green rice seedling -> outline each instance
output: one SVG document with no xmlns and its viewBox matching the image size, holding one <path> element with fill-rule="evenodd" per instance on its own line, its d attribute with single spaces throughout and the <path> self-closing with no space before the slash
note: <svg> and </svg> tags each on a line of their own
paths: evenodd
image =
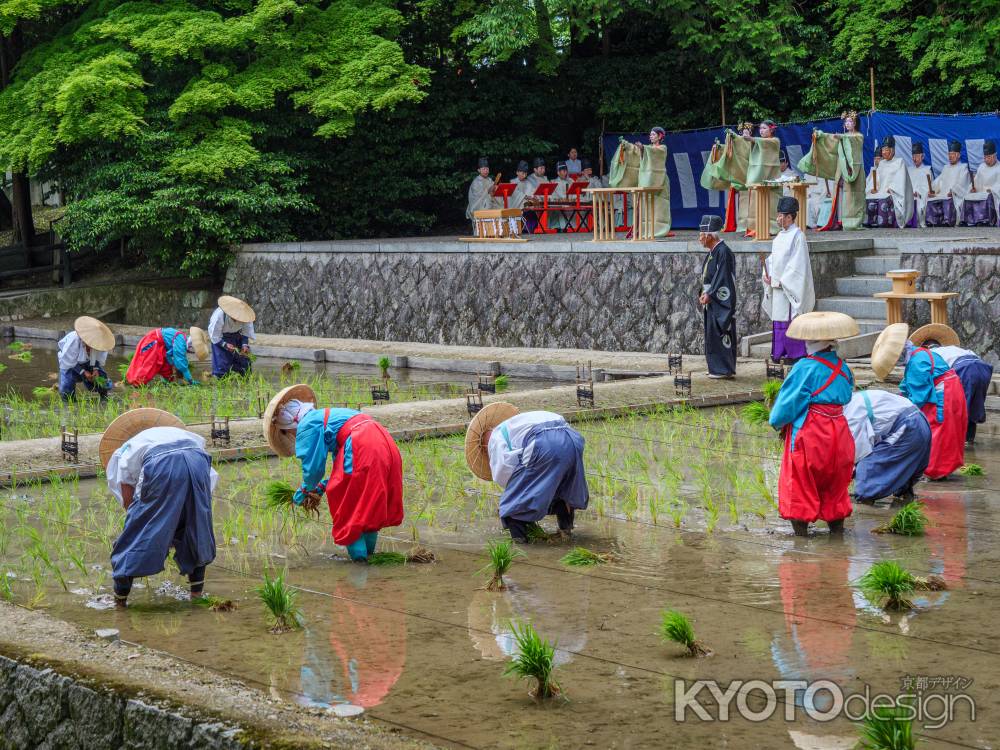
<svg viewBox="0 0 1000 750">
<path fill-rule="evenodd" d="M 32 389 L 32 394 L 35 399 L 41 401 L 54 399 L 58 394 L 58 390 L 56 386 L 47 387 L 39 386 Z"/>
<path fill-rule="evenodd" d="M 0 363 L 0 374 L 2 374 L 7 369 L 7 365 L 2 363 Z"/>
<path fill-rule="evenodd" d="M 509 376 L 501 374 L 501 375 L 496 376 L 494 382 L 497 393 L 501 393 L 505 391 L 509 388 Z"/>
<path fill-rule="evenodd" d="M 491 561 L 477 573 L 482 573 L 488 571 L 492 573 L 491 579 L 487 584 L 486 589 L 490 591 L 503 591 L 506 587 L 503 580 L 503 575 L 507 573 L 514 559 L 519 556 L 523 556 L 522 552 L 515 547 L 513 540 L 509 539 L 489 540 L 487 544 L 487 552 Z"/>
<path fill-rule="evenodd" d="M 0 571 L 0 599 L 4 600 L 8 602 L 12 602 L 14 598 L 14 593 L 10 579 L 5 571 Z"/>
<path fill-rule="evenodd" d="M 917 586 L 917 582 L 911 573 L 894 561 L 881 561 L 873 565 L 859 580 L 858 584 L 865 596 L 874 604 L 890 610 L 906 610 L 912 608 L 912 602 L 909 597 Z"/>
<path fill-rule="evenodd" d="M 768 423 L 770 412 L 769 407 L 763 402 L 752 402 L 745 405 L 741 411 L 741 415 L 744 422 L 751 425 L 763 425 Z"/>
<path fill-rule="evenodd" d="M 929 520 L 925 513 L 923 504 L 919 502 L 913 502 L 902 507 L 888 523 L 873 529 L 873 533 L 890 533 L 908 536 L 918 536 L 923 535 Z"/>
<path fill-rule="evenodd" d="M 27 349 L 18 353 L 10 355 L 10 359 L 18 360 L 23 363 L 30 363 L 33 358 L 33 353 Z"/>
<path fill-rule="evenodd" d="M 26 349 L 27 347 L 25 343 L 17 340 L 14 340 L 8 344 L 8 349 L 12 352 L 20 352 Z"/>
<path fill-rule="evenodd" d="M 384 551 L 380 552 L 376 552 L 368 556 L 367 560 L 370 565 L 379 566 L 387 566 L 402 565 L 407 562 L 407 556 L 402 553 L 391 551 Z"/>
<path fill-rule="evenodd" d="M 237 603 L 232 600 L 212 595 L 203 595 L 196 597 L 192 597 L 191 603 L 195 606 L 217 612 L 228 612 L 238 609 Z"/>
<path fill-rule="evenodd" d="M 698 641 L 695 637 L 692 624 L 687 616 L 677 610 L 663 610 L 661 617 L 660 635 L 665 641 L 678 643 L 687 649 L 687 655 L 693 657 L 701 657 L 710 655 L 711 651 Z"/>
<path fill-rule="evenodd" d="M 775 401 L 782 386 L 783 381 L 775 379 L 767 379 L 762 384 L 762 388 L 764 395 L 765 403 L 770 407 Z"/>
<path fill-rule="evenodd" d="M 388 380 L 389 376 L 388 370 L 391 365 L 391 359 L 387 356 L 381 356 L 378 361 L 378 365 L 381 371 L 381 377 Z"/>
<path fill-rule="evenodd" d="M 916 740 L 913 734 L 912 725 L 914 714 L 912 707 L 904 705 L 888 706 L 874 705 L 859 725 L 860 737 L 858 747 L 864 750 L 913 750 L 916 746 Z"/>
<path fill-rule="evenodd" d="M 526 534 L 529 542 L 533 543 L 538 542 L 545 542 L 550 540 L 551 535 L 547 532 L 537 523 L 530 523 L 526 529 Z"/>
<path fill-rule="evenodd" d="M 613 555 L 609 553 L 597 553 L 582 547 L 576 547 L 560 559 L 560 562 L 568 566 L 581 567 L 588 567 L 606 563 L 613 560 Z"/>
<path fill-rule="evenodd" d="M 511 661 L 505 668 L 504 676 L 513 675 L 519 678 L 532 678 L 537 682 L 528 694 L 537 699 L 547 699 L 560 694 L 561 688 L 553 678 L 555 646 L 541 637 L 529 622 L 511 621 L 510 628 L 516 644 L 516 652 Z"/>
<path fill-rule="evenodd" d="M 285 573 L 281 573 L 272 578 L 265 570 L 263 584 L 256 588 L 256 593 L 267 609 L 271 623 L 270 633 L 283 633 L 303 626 L 304 618 L 296 602 L 297 594 L 285 581 Z"/>
<path fill-rule="evenodd" d="M 284 480 L 272 480 L 264 486 L 265 505 L 271 509 L 296 508 L 294 501 L 295 490 L 290 483 Z M 321 495 L 314 493 L 306 493 L 306 498 L 301 506 L 306 512 L 318 515 Z"/>
<path fill-rule="evenodd" d="M 957 470 L 959 474 L 965 476 L 982 476 L 986 474 L 984 470 L 979 464 L 965 464 Z"/>
</svg>

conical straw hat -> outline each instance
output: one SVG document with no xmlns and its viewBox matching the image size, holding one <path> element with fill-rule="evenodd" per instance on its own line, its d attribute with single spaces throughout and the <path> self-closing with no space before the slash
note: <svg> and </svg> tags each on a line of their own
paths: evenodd
<svg viewBox="0 0 1000 750">
<path fill-rule="evenodd" d="M 189 334 L 191 343 L 198 360 L 205 360 L 209 357 L 210 351 L 210 345 L 209 338 L 206 331 L 197 327 L 192 327 Z"/>
<path fill-rule="evenodd" d="M 99 454 L 102 465 L 106 469 L 110 458 L 116 450 L 133 437 L 144 430 L 159 426 L 167 426 L 181 428 L 185 427 L 184 423 L 177 417 L 170 413 L 159 409 L 148 407 L 144 407 L 131 410 L 121 415 L 110 424 L 102 435 L 99 446 Z"/>
<path fill-rule="evenodd" d="M 95 351 L 108 352 L 115 347 L 115 336 L 108 327 L 96 318 L 85 316 L 81 316 L 74 321 L 74 330 L 85 344 Z"/>
<path fill-rule="evenodd" d="M 501 423 L 518 414 L 519 410 L 509 402 L 499 401 L 488 404 L 477 413 L 472 419 L 467 430 L 465 441 L 465 453 L 468 466 L 475 475 L 483 480 L 492 481 L 493 477 L 490 466 L 487 446 L 484 441 L 489 432 Z"/>
<path fill-rule="evenodd" d="M 295 433 L 283 433 L 275 423 L 275 419 L 278 411 L 284 404 L 293 399 L 305 402 L 316 403 L 316 395 L 312 388 L 305 384 L 296 384 L 285 388 L 277 393 L 270 401 L 263 415 L 262 426 L 263 432 L 271 449 L 279 456 L 290 457 L 295 455 Z"/>
<path fill-rule="evenodd" d="M 223 309 L 224 313 L 234 320 L 241 323 L 251 323 L 255 321 L 256 316 L 254 311 L 251 306 L 242 300 L 232 296 L 225 295 L 218 298 L 218 305 Z"/>
<path fill-rule="evenodd" d="M 917 346 L 924 346 L 929 342 L 938 346 L 960 346 L 961 342 L 957 332 L 948 325 L 937 323 L 932 323 L 921 327 L 915 330 L 909 337 L 910 341 Z"/>
<path fill-rule="evenodd" d="M 789 338 L 806 341 L 818 341 L 842 339 L 857 335 L 859 331 L 857 323 L 851 316 L 839 312 L 823 311 L 803 314 L 794 318 L 789 327 L 786 334 Z"/>
<path fill-rule="evenodd" d="M 908 325 L 904 323 L 896 323 L 888 326 L 880 333 L 873 347 L 871 358 L 871 366 L 878 380 L 884 380 L 893 369 L 904 349 L 907 338 Z"/>
</svg>

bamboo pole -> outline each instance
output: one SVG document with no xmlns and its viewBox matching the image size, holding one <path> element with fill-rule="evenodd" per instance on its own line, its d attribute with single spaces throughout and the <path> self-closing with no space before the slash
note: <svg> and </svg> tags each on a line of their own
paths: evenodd
<svg viewBox="0 0 1000 750">
<path fill-rule="evenodd" d="M 726 126 L 726 111 L 725 100 L 724 85 L 720 85 L 720 92 L 721 114 L 721 122 L 723 126 Z"/>
<path fill-rule="evenodd" d="M 870 66 L 870 98 L 871 112 L 875 112 L 875 85 L 874 66 Z"/>
</svg>

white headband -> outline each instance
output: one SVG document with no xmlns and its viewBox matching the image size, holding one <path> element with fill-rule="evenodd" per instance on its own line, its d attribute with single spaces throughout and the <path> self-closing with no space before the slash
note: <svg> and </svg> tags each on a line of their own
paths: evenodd
<svg viewBox="0 0 1000 750">
<path fill-rule="evenodd" d="M 295 399 L 291 399 L 278 409 L 275 418 L 275 425 L 280 429 L 297 429 L 299 421 L 307 413 L 315 408 L 313 403 L 307 402 L 302 402 Z"/>
</svg>

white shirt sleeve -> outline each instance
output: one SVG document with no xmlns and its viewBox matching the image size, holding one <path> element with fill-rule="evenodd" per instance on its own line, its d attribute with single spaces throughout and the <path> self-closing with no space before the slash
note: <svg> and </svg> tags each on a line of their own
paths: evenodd
<svg viewBox="0 0 1000 750">
<path fill-rule="evenodd" d="M 508 444 L 507 438 L 501 429 L 503 422 L 498 427 L 494 429 L 488 443 L 488 449 L 491 472 L 496 483 L 505 488 L 513 473 L 520 463 L 521 448 L 513 448 L 513 444 Z"/>
<path fill-rule="evenodd" d="M 254 324 L 252 322 L 244 325 L 243 328 L 243 335 L 247 336 L 250 341 L 256 341 Z"/>
<path fill-rule="evenodd" d="M 855 445 L 855 463 L 859 462 L 873 451 L 874 439 L 874 430 L 868 415 L 863 399 L 860 394 L 856 394 L 845 408 L 844 413 L 853 437 Z"/>
<path fill-rule="evenodd" d="M 221 308 L 216 308 L 212 315 L 208 324 L 207 331 L 209 338 L 213 344 L 219 344 L 222 340 L 224 314 Z"/>
<path fill-rule="evenodd" d="M 58 361 L 60 370 L 69 370 L 74 368 L 78 364 L 85 359 L 85 349 L 83 344 L 78 335 L 75 331 L 71 331 L 58 342 Z"/>
</svg>

